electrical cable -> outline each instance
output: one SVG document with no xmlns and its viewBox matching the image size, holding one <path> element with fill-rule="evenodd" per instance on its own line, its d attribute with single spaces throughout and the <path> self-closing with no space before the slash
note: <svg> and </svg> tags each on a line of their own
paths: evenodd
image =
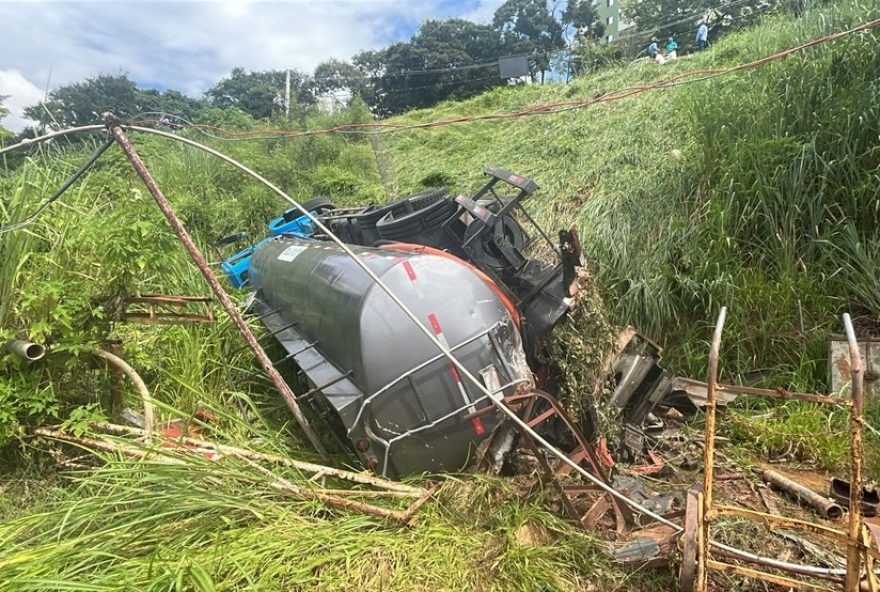
<svg viewBox="0 0 880 592">
<path fill-rule="evenodd" d="M 71 175 L 66 179 L 58 189 L 45 199 L 43 203 L 33 212 L 20 221 L 0 228 L 0 235 L 22 228 L 32 223 L 55 201 L 89 169 L 114 142 L 112 139 L 108 139 L 98 147 L 86 161 Z"/>
</svg>

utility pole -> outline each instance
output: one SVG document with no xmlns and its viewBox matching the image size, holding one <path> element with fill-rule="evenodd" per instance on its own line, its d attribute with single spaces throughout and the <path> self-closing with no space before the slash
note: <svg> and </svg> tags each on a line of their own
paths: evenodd
<svg viewBox="0 0 880 592">
<path fill-rule="evenodd" d="M 285 114 L 287 119 L 289 119 L 290 107 L 290 92 L 291 88 L 290 75 L 290 69 L 286 69 L 286 81 L 285 88 L 286 86 L 285 95 Z"/>
</svg>

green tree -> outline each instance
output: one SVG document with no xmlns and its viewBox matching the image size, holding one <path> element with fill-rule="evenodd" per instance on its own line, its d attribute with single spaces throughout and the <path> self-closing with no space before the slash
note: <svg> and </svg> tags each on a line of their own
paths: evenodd
<svg viewBox="0 0 880 592">
<path fill-rule="evenodd" d="M 256 71 L 250 72 L 242 68 L 238 67 L 233 69 L 229 76 L 222 79 L 205 93 L 212 105 L 223 108 L 235 106 L 256 119 L 265 119 L 284 109 L 284 98 L 286 86 L 286 71 L 282 70 Z M 297 70 L 290 70 L 291 90 L 291 102 L 306 105 L 315 104 L 314 83 L 310 76 Z"/>
<path fill-rule="evenodd" d="M 203 102 L 186 96 L 175 90 L 160 91 L 155 89 L 141 90 L 125 75 L 101 75 L 84 81 L 60 87 L 49 94 L 48 100 L 25 108 L 25 116 L 38 122 L 41 126 L 55 128 L 84 125 L 100 122 L 104 113 L 112 113 L 121 119 L 128 119 L 146 112 L 161 112 L 176 115 L 192 121 L 204 106 Z"/>
<path fill-rule="evenodd" d="M 50 93 L 47 100 L 26 108 L 24 112 L 25 117 L 37 121 L 44 126 L 55 128 L 92 124 L 100 122 L 104 113 L 109 112 L 121 118 L 128 118 L 138 113 L 138 88 L 125 74 L 119 75 L 102 75 L 80 82 L 60 87 Z"/>
<path fill-rule="evenodd" d="M 316 68 L 313 75 L 316 94 L 323 94 L 342 90 L 346 90 L 355 95 L 363 95 L 368 81 L 363 72 L 350 62 L 336 59 L 330 59 L 320 63 Z"/>
<path fill-rule="evenodd" d="M 491 27 L 460 19 L 426 21 L 409 41 L 396 43 L 383 50 L 362 52 L 353 59 L 354 65 L 370 80 L 365 97 L 375 114 L 386 115 L 432 105 L 442 100 L 467 98 L 503 83 L 498 75 L 497 58 L 508 53 L 499 34 Z"/>
<path fill-rule="evenodd" d="M 586 37 L 596 38 L 604 35 L 604 27 L 598 19 L 598 15 L 594 3 L 590 0 L 568 0 L 567 6 L 563 11 L 561 15 L 561 23 L 564 28 L 573 27 L 575 32 L 575 38 Z"/>
<path fill-rule="evenodd" d="M 540 81 L 544 82 L 545 73 L 550 67 L 551 54 L 564 47 L 563 26 L 554 16 L 548 5 L 546 0 L 507 0 L 496 10 L 493 20 L 494 27 L 502 34 L 505 44 L 516 51 L 529 54 L 534 71 L 540 72 Z"/>
<path fill-rule="evenodd" d="M 138 104 L 139 112 L 165 113 L 183 118 L 189 121 L 195 120 L 206 106 L 204 101 L 189 97 L 175 90 L 167 90 L 163 92 L 154 89 L 138 90 Z"/>
<path fill-rule="evenodd" d="M 645 33 L 649 39 L 652 33 L 662 38 L 668 35 L 676 35 L 681 36 L 696 30 L 699 21 L 708 15 L 711 8 L 719 4 L 714 0 L 622 0 L 622 9 L 626 19 L 635 24 L 637 29 Z"/>
<path fill-rule="evenodd" d="M 9 114 L 9 110 L 4 106 L 4 102 L 8 99 L 8 95 L 0 95 L 0 121 Z M 12 134 L 1 125 L 0 126 L 0 139 L 2 139 L 12 135 Z"/>
</svg>

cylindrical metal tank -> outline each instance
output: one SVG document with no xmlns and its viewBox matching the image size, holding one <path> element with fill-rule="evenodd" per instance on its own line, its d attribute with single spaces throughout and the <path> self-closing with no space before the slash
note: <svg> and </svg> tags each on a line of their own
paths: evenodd
<svg viewBox="0 0 880 592">
<path fill-rule="evenodd" d="M 250 279 L 257 298 L 274 317 L 274 327 L 288 327 L 309 349 L 308 356 L 317 353 L 342 376 L 325 389 L 311 375 L 330 376 L 319 362 L 296 356 L 298 365 L 320 389 L 317 402 L 337 415 L 346 437 L 363 462 L 385 475 L 394 477 L 426 471 L 447 471 L 465 468 L 477 445 L 495 426 L 496 414 L 468 417 L 475 411 L 492 404 L 460 375 L 438 349 L 356 262 L 332 243 L 298 238 L 281 238 L 261 244 L 251 259 Z M 506 395 L 532 382 L 515 319 L 517 312 L 490 280 L 459 259 L 441 253 L 354 247 L 355 254 L 411 309 L 429 331 L 450 348 L 470 372 L 487 383 L 500 385 Z"/>
</svg>

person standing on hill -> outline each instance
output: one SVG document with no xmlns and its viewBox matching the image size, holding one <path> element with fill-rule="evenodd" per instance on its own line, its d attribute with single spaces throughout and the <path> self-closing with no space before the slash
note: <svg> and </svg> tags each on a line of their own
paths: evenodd
<svg viewBox="0 0 880 592">
<path fill-rule="evenodd" d="M 666 46 L 666 58 L 671 60 L 677 58 L 677 52 L 678 44 L 673 37 L 669 37 Z"/>
<path fill-rule="evenodd" d="M 702 21 L 697 31 L 696 35 L 696 39 L 698 50 L 702 51 L 707 48 L 708 28 L 706 22 Z"/>
</svg>

